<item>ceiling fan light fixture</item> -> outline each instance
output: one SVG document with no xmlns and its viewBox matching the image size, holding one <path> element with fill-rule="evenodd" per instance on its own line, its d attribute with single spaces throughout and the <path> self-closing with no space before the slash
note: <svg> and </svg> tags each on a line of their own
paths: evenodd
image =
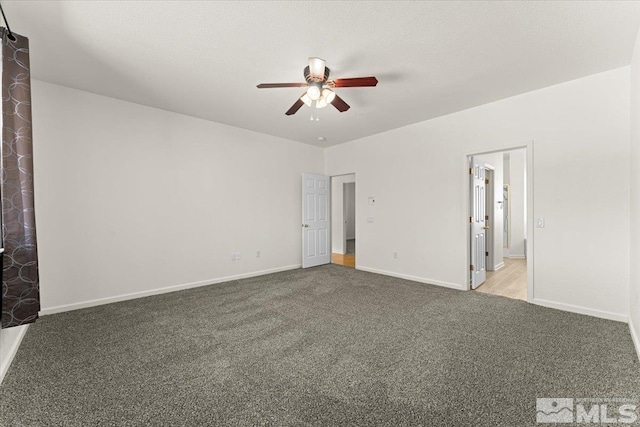
<svg viewBox="0 0 640 427">
<path fill-rule="evenodd" d="M 336 94 L 331 90 L 327 88 L 324 88 L 322 92 L 322 96 L 327 104 L 330 104 L 335 98 Z"/>
<path fill-rule="evenodd" d="M 308 106 L 311 107 L 312 101 L 310 97 L 309 97 L 307 93 L 306 93 L 299 99 L 302 101 Z"/>
<path fill-rule="evenodd" d="M 321 96 L 321 91 L 319 87 L 315 85 L 310 85 L 306 93 L 310 99 L 314 101 L 318 100 Z"/>
<path fill-rule="evenodd" d="M 327 106 L 328 104 L 325 99 L 324 96 L 321 96 L 316 102 L 316 108 L 323 108 Z"/>
<path fill-rule="evenodd" d="M 323 59 L 315 57 L 309 57 L 309 70 L 312 77 L 321 79 L 324 77 L 325 69 L 325 65 L 326 63 Z"/>
<path fill-rule="evenodd" d="M 295 114 L 304 104 L 313 109 L 323 108 L 330 104 L 342 113 L 350 109 L 350 106 L 339 96 L 333 90 L 334 88 L 361 87 L 373 87 L 377 85 L 378 81 L 376 76 L 333 79 L 329 80 L 330 70 L 326 65 L 325 61 L 320 58 L 314 57 L 309 57 L 309 65 L 305 66 L 303 72 L 305 83 L 262 83 L 257 85 L 257 89 L 272 88 L 284 88 L 303 87 L 307 89 L 284 114 L 290 116 Z"/>
</svg>

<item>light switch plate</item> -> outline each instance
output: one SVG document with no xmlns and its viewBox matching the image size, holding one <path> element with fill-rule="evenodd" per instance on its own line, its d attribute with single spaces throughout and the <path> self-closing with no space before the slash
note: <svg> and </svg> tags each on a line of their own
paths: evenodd
<svg viewBox="0 0 640 427">
<path fill-rule="evenodd" d="M 545 226 L 545 219 L 543 218 L 538 218 L 537 221 L 536 227 L 539 228 L 544 228 Z"/>
</svg>

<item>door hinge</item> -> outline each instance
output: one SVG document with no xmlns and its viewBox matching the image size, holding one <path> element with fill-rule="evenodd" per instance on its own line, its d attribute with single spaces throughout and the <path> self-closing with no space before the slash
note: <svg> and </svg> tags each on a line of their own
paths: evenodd
<svg viewBox="0 0 640 427">
<path fill-rule="evenodd" d="M 485 184 L 489 184 L 489 179 L 485 179 Z"/>
<path fill-rule="evenodd" d="M 486 222 L 487 221 L 489 220 L 489 216 L 487 214 L 485 217 Z"/>
<path fill-rule="evenodd" d="M 469 174 L 472 175 L 474 174 L 474 172 L 473 168 L 469 168 Z"/>
<path fill-rule="evenodd" d="M 472 265 L 470 265 L 470 271 L 474 271 L 474 266 Z"/>
<path fill-rule="evenodd" d="M 489 252 L 487 251 L 485 256 L 489 257 L 487 256 L 489 256 Z"/>
<path fill-rule="evenodd" d="M 473 223 L 473 217 L 469 217 L 470 219 L 470 223 Z"/>
</svg>

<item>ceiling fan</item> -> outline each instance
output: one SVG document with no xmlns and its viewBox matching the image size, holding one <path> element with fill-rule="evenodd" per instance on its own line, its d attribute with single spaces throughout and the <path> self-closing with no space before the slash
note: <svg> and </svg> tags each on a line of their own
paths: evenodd
<svg viewBox="0 0 640 427">
<path fill-rule="evenodd" d="M 307 83 L 260 83 L 256 88 L 276 88 L 299 87 L 309 87 L 285 114 L 288 115 L 293 115 L 305 104 L 310 107 L 323 108 L 330 104 L 341 112 L 346 111 L 351 107 L 333 91 L 334 88 L 351 87 L 372 87 L 377 85 L 378 81 L 375 76 L 368 77 L 348 78 L 329 80 L 330 70 L 326 65 L 326 61 L 312 56 L 309 60 L 309 64 L 304 70 L 304 76 Z"/>
</svg>

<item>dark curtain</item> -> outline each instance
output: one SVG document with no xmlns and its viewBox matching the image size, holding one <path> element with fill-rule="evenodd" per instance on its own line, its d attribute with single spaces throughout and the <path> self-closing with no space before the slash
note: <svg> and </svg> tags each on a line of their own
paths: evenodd
<svg viewBox="0 0 640 427">
<path fill-rule="evenodd" d="M 0 186 L 2 215 L 3 263 L 1 301 L 2 305 L 1 326 L 5 328 L 34 322 L 38 317 L 40 306 L 36 235 L 34 208 L 31 105 L 29 54 L 28 38 L 15 34 L 9 35 L 5 28 L 0 28 L 2 39 L 2 71 L 2 145 Z"/>
</svg>

